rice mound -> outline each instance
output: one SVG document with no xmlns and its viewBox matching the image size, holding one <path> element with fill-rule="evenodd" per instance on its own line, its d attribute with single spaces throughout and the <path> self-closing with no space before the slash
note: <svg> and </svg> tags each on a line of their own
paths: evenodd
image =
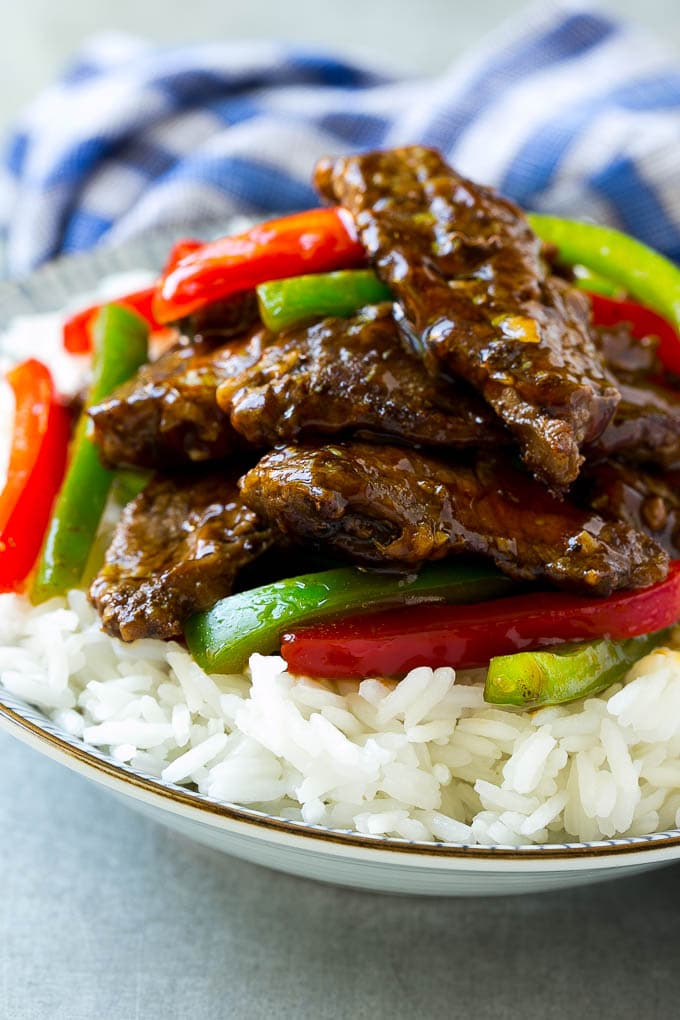
<svg viewBox="0 0 680 1020">
<path fill-rule="evenodd" d="M 92 746 L 108 749 L 113 758 L 170 783 L 191 785 L 212 798 L 319 825 L 411 840 L 516 845 L 641 835 L 680 826 L 680 652 L 671 647 L 655 651 L 633 667 L 625 682 L 582 702 L 530 712 L 485 704 L 478 671 L 456 674 L 452 668 L 416 668 L 398 684 L 370 678 L 360 682 L 321 682 L 289 675 L 281 657 L 254 655 L 244 675 L 208 675 L 179 644 L 144 639 L 127 645 L 104 634 L 84 592 L 74 591 L 37 608 L 17 595 L 0 595 L 0 680 L 8 690 L 43 710 L 55 723 Z"/>
</svg>

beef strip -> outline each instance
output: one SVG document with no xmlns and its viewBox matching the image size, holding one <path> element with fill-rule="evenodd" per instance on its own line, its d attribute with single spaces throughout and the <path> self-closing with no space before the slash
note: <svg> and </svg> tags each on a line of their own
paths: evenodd
<svg viewBox="0 0 680 1020">
<path fill-rule="evenodd" d="M 584 469 L 573 490 L 574 499 L 592 508 L 605 519 L 623 522 L 629 526 L 650 536 L 673 558 L 680 558 L 680 472 L 641 471 L 636 467 L 612 459 L 597 463 L 589 463 Z"/>
<path fill-rule="evenodd" d="M 614 455 L 633 461 L 671 467 L 680 461 L 680 398 L 666 389 L 648 384 L 644 386 L 632 386 L 617 382 L 621 400 L 614 419 L 603 433 L 587 450 L 588 457 L 606 457 Z"/>
<path fill-rule="evenodd" d="M 397 297 L 406 327 L 419 339 L 428 360 L 471 382 L 518 438 L 527 467 L 553 488 L 564 488 L 576 478 L 581 462 L 580 447 L 602 434 L 619 402 L 589 333 L 589 303 L 587 297 L 558 278 L 550 277 L 540 255 L 540 244 L 517 206 L 488 189 L 471 183 L 451 170 L 436 151 L 416 146 L 320 162 L 315 181 L 324 196 L 345 206 L 353 215 L 363 243 L 378 272 Z"/>
<path fill-rule="evenodd" d="M 238 338 L 258 323 L 259 317 L 256 294 L 254 290 L 240 293 L 225 299 L 211 303 L 182 320 L 180 324 L 183 337 L 194 346 L 203 345 L 220 346 L 232 339 Z"/>
<path fill-rule="evenodd" d="M 316 434 L 358 433 L 402 440 L 412 444 L 458 448 L 508 443 L 510 435 L 486 404 L 463 384 L 429 376 L 420 358 L 405 349 L 391 314 L 391 304 L 369 308 L 351 319 L 327 319 L 310 326 L 289 330 L 264 350 L 261 360 L 219 386 L 217 400 L 225 412 L 230 411 L 232 426 L 250 442 L 263 447 Z"/>
<path fill-rule="evenodd" d="M 658 339 L 650 336 L 639 339 L 634 337 L 628 324 L 621 323 L 614 326 L 593 328 L 594 339 L 607 367 L 616 378 L 632 385 L 637 383 L 644 384 L 650 380 L 663 377 L 663 368 L 657 356 Z"/>
<path fill-rule="evenodd" d="M 135 500 L 126 507 L 106 556 L 105 564 L 91 586 L 90 597 L 99 612 L 105 632 L 128 641 L 147 637 L 168 638 L 181 635 L 184 622 L 192 613 L 209 607 L 230 592 L 237 572 L 267 549 L 272 542 L 272 533 L 242 501 L 234 479 L 213 472 L 208 475 L 153 479 Z"/>
<path fill-rule="evenodd" d="M 624 524 L 606 522 L 600 517 L 552 497 L 541 484 L 490 457 L 481 457 L 476 463 L 452 465 L 417 452 L 387 445 L 377 447 L 357 442 L 321 447 L 286 447 L 269 453 L 240 481 L 243 500 L 289 540 L 318 542 L 361 563 L 414 568 L 424 561 L 465 552 L 487 556 L 512 578 L 549 581 L 568 590 L 603 595 L 620 588 L 642 587 L 664 578 L 667 572 L 668 558 L 654 541 Z"/>
<path fill-rule="evenodd" d="M 632 336 L 628 327 L 624 325 L 596 330 L 596 341 L 619 392 L 621 398 L 614 417 L 605 430 L 586 451 L 589 458 L 600 458 L 614 455 L 630 460 L 670 467 L 680 460 L 680 395 L 667 386 L 660 385 L 659 380 L 663 378 L 663 370 L 656 356 L 657 342 L 651 337 L 638 340 Z"/>
<path fill-rule="evenodd" d="M 219 382 L 255 363 L 259 358 L 269 335 L 261 328 L 218 349 L 206 349 L 203 343 L 196 347 L 190 344 L 179 345 L 156 361 L 142 367 L 135 376 L 88 412 L 94 424 L 94 436 L 102 461 L 109 466 L 128 465 L 151 468 L 171 468 L 189 463 L 222 458 L 244 447 L 244 441 L 231 425 L 228 416 L 216 404 L 216 390 Z"/>
</svg>

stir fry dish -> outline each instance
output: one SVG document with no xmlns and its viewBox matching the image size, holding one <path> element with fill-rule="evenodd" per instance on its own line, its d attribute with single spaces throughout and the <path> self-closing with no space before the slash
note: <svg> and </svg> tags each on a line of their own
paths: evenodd
<svg viewBox="0 0 680 1020">
<path fill-rule="evenodd" d="M 105 632 L 126 642 L 141 638 L 184 639 L 200 664 L 214 672 L 240 672 L 252 652 L 280 651 L 292 672 L 322 678 L 399 677 L 417 665 L 486 668 L 486 701 L 531 707 L 568 701 L 605 688 L 666 639 L 680 612 L 680 271 L 656 253 L 614 229 L 522 212 L 514 203 L 462 177 L 434 150 L 415 146 L 320 161 L 313 177 L 325 207 L 262 224 L 234 237 L 178 243 L 154 288 L 71 316 L 63 331 L 69 352 L 92 354 L 92 379 L 71 428 L 44 365 L 28 361 L 8 375 L 17 408 L 6 489 L 0 495 L 0 588 L 29 591 L 35 602 L 87 585 Z M 102 515 L 113 498 L 125 505 L 112 537 L 101 550 Z"/>
</svg>

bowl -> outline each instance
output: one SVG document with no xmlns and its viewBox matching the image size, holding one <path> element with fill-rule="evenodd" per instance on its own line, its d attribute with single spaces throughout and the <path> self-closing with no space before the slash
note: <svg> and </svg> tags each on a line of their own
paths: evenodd
<svg viewBox="0 0 680 1020">
<path fill-rule="evenodd" d="M 202 844 L 255 863 L 308 878 L 374 891 L 434 895 L 491 895 L 542 891 L 630 875 L 680 860 L 680 830 L 592 842 L 576 842 L 518 847 L 415 842 L 389 837 L 375 837 L 287 820 L 245 807 L 221 803 L 198 793 L 139 772 L 70 735 L 37 709 L 0 687 L 0 727 L 38 751 L 83 775 L 138 811 Z M 0 299 L 5 325 L 13 316 L 57 310 L 79 293 L 95 289 L 104 276 L 133 269 L 159 269 L 171 243 L 181 235 L 212 237 L 229 230 L 229 224 L 202 223 L 149 233 L 144 238 L 115 247 L 102 247 L 91 253 L 64 257 L 19 280 L 0 283 Z"/>
</svg>

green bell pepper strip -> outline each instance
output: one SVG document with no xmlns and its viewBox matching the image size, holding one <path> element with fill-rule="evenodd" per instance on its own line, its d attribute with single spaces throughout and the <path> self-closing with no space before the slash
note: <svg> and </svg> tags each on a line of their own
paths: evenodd
<svg viewBox="0 0 680 1020">
<path fill-rule="evenodd" d="M 680 330 L 680 268 L 659 253 L 633 238 L 613 228 L 563 219 L 548 215 L 532 213 L 527 216 L 531 226 L 540 239 L 556 246 L 562 259 L 570 265 L 579 264 L 617 284 L 640 302 L 655 310 Z"/>
<path fill-rule="evenodd" d="M 592 272 L 584 266 L 578 265 L 573 267 L 574 275 L 574 284 L 577 288 L 585 290 L 590 293 L 595 293 L 607 297 L 618 299 L 625 297 L 626 292 L 622 287 L 603 276 Z"/>
<path fill-rule="evenodd" d="M 665 642 L 671 633 L 669 628 L 650 634 L 631 638 L 621 641 L 602 639 L 589 642 L 560 646 L 550 650 L 530 651 L 496 657 L 491 660 L 486 680 L 484 697 L 487 702 L 531 708 L 567 703 L 600 692 L 624 677 L 634 663 Z"/>
<path fill-rule="evenodd" d="M 344 270 L 329 273 L 304 275 L 266 282 L 256 288 L 261 318 L 266 327 L 275 333 L 304 320 L 319 317 L 348 317 L 364 305 L 373 304 L 392 299 L 391 291 L 383 284 L 372 270 Z"/>
<path fill-rule="evenodd" d="M 468 603 L 510 594 L 516 587 L 515 583 L 490 567 L 462 564 L 436 563 L 425 566 L 418 574 L 404 576 L 364 571 L 351 567 L 298 576 L 232 595 L 222 600 L 209 610 L 192 616 L 186 625 L 185 636 L 192 655 L 205 670 L 222 673 L 241 672 L 253 652 L 267 654 L 279 650 L 281 633 L 293 626 L 349 613 L 395 605 L 405 605 L 431 602 Z"/>
<path fill-rule="evenodd" d="M 154 472 L 129 469 L 117 470 L 113 478 L 108 501 L 113 501 L 120 510 L 138 496 L 148 483 Z M 80 582 L 82 587 L 89 587 L 105 563 L 106 554 L 111 544 L 114 527 L 102 527 L 101 522 L 91 547 L 85 567 Z"/>
<path fill-rule="evenodd" d="M 111 495 L 119 506 L 124 507 L 141 493 L 153 476 L 153 472 L 133 469 L 123 469 L 116 472 L 113 482 Z"/>
<path fill-rule="evenodd" d="M 89 420 L 84 412 L 77 426 L 71 449 L 71 457 L 63 484 L 54 507 L 32 589 L 32 600 L 37 603 L 78 586 L 83 576 L 115 473 L 104 468 L 100 462 L 96 448 L 89 437 Z M 96 404 L 127 379 L 147 360 L 148 325 L 139 315 L 119 305 L 109 303 L 99 311 L 93 325 L 95 343 L 91 384 L 85 407 Z"/>
</svg>

